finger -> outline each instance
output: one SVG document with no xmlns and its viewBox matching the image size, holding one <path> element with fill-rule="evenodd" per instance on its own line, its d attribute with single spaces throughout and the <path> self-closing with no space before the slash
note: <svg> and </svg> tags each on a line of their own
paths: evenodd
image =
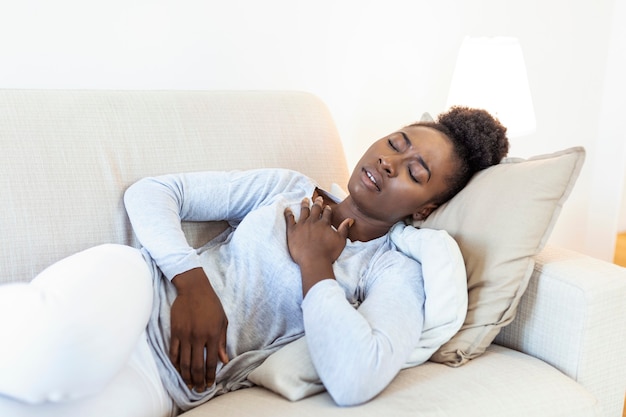
<svg viewBox="0 0 626 417">
<path fill-rule="evenodd" d="M 226 348 L 226 336 L 227 334 L 226 329 L 225 327 L 222 333 L 220 343 L 218 349 L 218 356 L 221 361 L 223 364 L 227 364 L 229 361 L 229 359 Z"/>
<path fill-rule="evenodd" d="M 217 365 L 218 354 L 217 352 L 218 350 L 216 345 L 213 341 L 206 346 L 206 359 L 205 378 L 207 386 L 212 386 L 215 380 L 215 376 Z"/>
<path fill-rule="evenodd" d="M 201 392 L 206 389 L 205 372 L 205 368 L 204 345 L 199 344 L 195 344 L 192 349 L 191 356 L 191 378 L 193 386 L 196 388 L 196 391 Z"/>
<path fill-rule="evenodd" d="M 310 210 L 310 216 L 314 219 L 319 219 L 323 210 L 323 198 L 321 197 L 317 197 L 314 201 L 313 205 Z"/>
<path fill-rule="evenodd" d="M 345 218 L 339 226 L 337 230 L 339 234 L 343 239 L 347 239 L 349 231 L 349 228 L 353 225 L 354 221 L 354 219 L 350 218 Z"/>
<path fill-rule="evenodd" d="M 291 208 L 287 207 L 284 212 L 284 214 L 287 226 L 290 227 L 296 224 L 295 217 L 293 211 L 292 212 Z"/>
<path fill-rule="evenodd" d="M 305 220 L 309 217 L 310 211 L 310 199 L 305 197 L 301 202 L 300 222 L 301 221 Z"/>
<path fill-rule="evenodd" d="M 179 371 L 183 380 L 188 386 L 191 390 L 192 386 L 192 383 L 190 370 L 191 360 L 191 345 L 187 343 L 181 342 L 180 351 L 179 364 L 180 368 Z"/>
<path fill-rule="evenodd" d="M 180 374 L 179 351 L 180 353 L 179 347 L 180 349 L 180 340 L 176 338 L 172 338 L 170 342 L 170 346 L 169 355 L 170 360 Z"/>
<path fill-rule="evenodd" d="M 330 205 L 326 205 L 323 210 L 322 213 L 322 220 L 329 224 L 332 222 L 332 209 Z"/>
</svg>

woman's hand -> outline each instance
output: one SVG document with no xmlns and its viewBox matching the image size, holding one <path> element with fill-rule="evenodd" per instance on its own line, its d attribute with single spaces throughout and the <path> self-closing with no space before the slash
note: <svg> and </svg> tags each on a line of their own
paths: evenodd
<svg viewBox="0 0 626 417">
<path fill-rule="evenodd" d="M 300 220 L 296 222 L 293 213 L 288 207 L 285 211 L 285 218 L 287 226 L 287 244 L 291 257 L 300 267 L 302 275 L 303 295 L 316 283 L 324 279 L 335 279 L 332 265 L 339 256 L 345 247 L 349 227 L 353 224 L 353 219 L 345 219 L 335 231 L 332 227 L 332 208 L 327 205 L 323 207 L 323 197 L 318 197 L 310 208 L 310 200 L 306 197 L 301 204 Z"/>
<path fill-rule="evenodd" d="M 195 388 L 196 392 L 201 392 L 214 383 L 218 360 L 225 364 L 229 360 L 226 350 L 226 336 L 228 321 L 220 301 L 202 268 L 196 268 L 176 276 L 172 281 L 176 287 L 178 294 L 171 308 L 171 326 L 170 359 L 190 389 Z"/>
</svg>

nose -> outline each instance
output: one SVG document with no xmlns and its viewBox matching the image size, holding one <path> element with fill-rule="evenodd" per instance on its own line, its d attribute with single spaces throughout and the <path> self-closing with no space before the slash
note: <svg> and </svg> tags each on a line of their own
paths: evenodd
<svg viewBox="0 0 626 417">
<path fill-rule="evenodd" d="M 397 163 L 396 159 L 398 159 L 391 155 L 381 155 L 378 160 L 380 168 L 385 172 L 391 177 L 395 176 L 397 171 L 397 166 L 396 168 Z"/>
</svg>

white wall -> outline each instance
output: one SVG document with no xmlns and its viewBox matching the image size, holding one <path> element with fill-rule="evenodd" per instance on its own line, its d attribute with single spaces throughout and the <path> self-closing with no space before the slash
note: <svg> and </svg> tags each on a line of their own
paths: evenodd
<svg viewBox="0 0 626 417">
<path fill-rule="evenodd" d="M 612 16 L 608 56 L 604 75 L 597 138 L 594 148 L 592 169 L 590 173 L 591 181 L 591 189 L 586 227 L 585 252 L 593 256 L 602 258 L 605 253 L 610 253 L 609 260 L 613 259 L 612 255 L 616 239 L 603 239 L 604 230 L 618 231 L 624 179 L 624 167 L 626 159 L 626 143 L 624 129 L 624 112 L 626 108 L 626 81 L 623 76 L 626 72 L 626 28 L 623 24 L 626 20 L 626 1 L 617 1 Z"/>
<path fill-rule="evenodd" d="M 579 145 L 588 148 L 587 162 L 575 190 L 563 212 L 551 241 L 605 259 L 612 259 L 612 248 L 621 197 L 624 160 L 610 150 L 624 141 L 614 118 L 616 108 L 623 109 L 624 87 L 613 67 L 623 68 L 626 42 L 618 23 L 626 21 L 625 0 L 527 0 L 523 2 L 510 0 L 322 0 L 314 1 L 294 0 L 111 0 L 105 3 L 85 0 L 0 0 L 0 88 L 216 89 L 299 89 L 314 92 L 329 104 L 342 135 L 350 165 L 354 164 L 366 146 L 380 136 L 418 118 L 423 111 L 439 113 L 444 107 L 458 47 L 464 36 L 518 36 L 524 51 L 538 122 L 537 132 L 512 144 L 512 155 L 527 156 Z M 620 178 L 619 188 L 609 185 L 611 178 Z M 611 155 L 612 166 L 601 159 Z"/>
<path fill-rule="evenodd" d="M 622 197 L 621 204 L 619 210 L 619 214 L 617 230 L 620 233 L 626 233 L 626 180 L 623 182 Z M 626 149 L 624 149 L 625 154 L 623 159 L 626 160 Z M 624 174 L 624 178 L 626 179 L 626 168 Z"/>
</svg>

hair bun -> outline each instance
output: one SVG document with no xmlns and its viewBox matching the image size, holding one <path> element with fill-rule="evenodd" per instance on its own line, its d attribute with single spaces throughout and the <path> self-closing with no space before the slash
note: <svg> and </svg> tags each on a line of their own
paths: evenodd
<svg viewBox="0 0 626 417">
<path fill-rule="evenodd" d="M 445 127 L 449 135 L 462 151 L 472 173 L 476 172 L 498 163 L 507 155 L 509 148 L 509 142 L 506 136 L 507 129 L 487 111 L 463 106 L 453 106 L 446 112 L 439 115 L 436 122 Z"/>
</svg>

